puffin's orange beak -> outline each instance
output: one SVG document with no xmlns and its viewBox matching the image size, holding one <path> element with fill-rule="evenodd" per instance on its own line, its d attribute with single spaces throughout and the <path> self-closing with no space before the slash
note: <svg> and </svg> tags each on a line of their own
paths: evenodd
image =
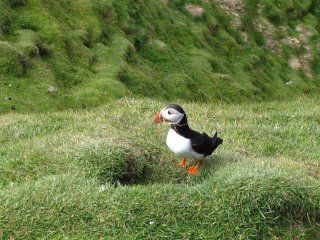
<svg viewBox="0 0 320 240">
<path fill-rule="evenodd" d="M 161 123 L 161 117 L 159 112 L 155 114 L 157 115 L 154 116 L 154 121 L 157 125 L 157 123 Z"/>
</svg>

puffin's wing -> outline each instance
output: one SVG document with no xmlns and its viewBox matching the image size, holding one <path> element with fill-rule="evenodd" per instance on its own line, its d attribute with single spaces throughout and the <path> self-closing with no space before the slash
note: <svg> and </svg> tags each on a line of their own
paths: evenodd
<svg viewBox="0 0 320 240">
<path fill-rule="evenodd" d="M 196 133 L 192 136 L 191 140 L 192 148 L 197 152 L 201 154 L 206 154 L 210 148 L 211 146 L 211 140 L 209 136 L 205 133 L 199 134 L 201 133 Z"/>
</svg>

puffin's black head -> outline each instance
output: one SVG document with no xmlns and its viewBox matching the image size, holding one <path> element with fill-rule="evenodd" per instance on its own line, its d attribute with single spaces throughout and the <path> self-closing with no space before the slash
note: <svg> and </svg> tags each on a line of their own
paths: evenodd
<svg viewBox="0 0 320 240">
<path fill-rule="evenodd" d="M 185 113 L 182 107 L 176 104 L 170 104 L 164 108 L 158 113 L 156 114 L 154 119 L 155 121 L 155 123 L 167 122 L 174 125 L 176 124 L 179 125 L 183 124 L 187 124 L 187 118 Z"/>
</svg>

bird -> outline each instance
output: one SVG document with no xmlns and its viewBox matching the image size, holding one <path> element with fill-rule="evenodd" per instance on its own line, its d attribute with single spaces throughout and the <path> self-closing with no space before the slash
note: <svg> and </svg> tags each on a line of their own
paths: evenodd
<svg viewBox="0 0 320 240">
<path fill-rule="evenodd" d="M 169 104 L 154 116 L 154 121 L 156 124 L 161 123 L 167 123 L 171 126 L 167 134 L 166 143 L 169 149 L 175 154 L 182 158 L 178 165 L 181 167 L 186 168 L 188 174 L 196 175 L 203 159 L 212 154 L 215 149 L 221 144 L 223 143 L 223 139 L 218 137 L 216 131 L 213 137 L 209 137 L 206 133 L 200 133 L 191 129 L 188 124 L 187 117 L 185 112 L 182 107 L 177 104 Z M 193 166 L 186 167 L 186 159 L 193 159 L 197 160 L 197 164 Z"/>
</svg>

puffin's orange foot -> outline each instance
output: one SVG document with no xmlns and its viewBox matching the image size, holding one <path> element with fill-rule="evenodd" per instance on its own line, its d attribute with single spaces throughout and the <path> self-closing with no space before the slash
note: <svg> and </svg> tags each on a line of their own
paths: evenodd
<svg viewBox="0 0 320 240">
<path fill-rule="evenodd" d="M 179 166 L 183 168 L 185 168 L 186 164 L 186 158 L 183 158 L 178 165 Z"/>
<path fill-rule="evenodd" d="M 196 166 L 191 166 L 187 168 L 187 173 L 193 175 L 195 175 L 198 171 L 198 165 L 194 165 Z"/>
<path fill-rule="evenodd" d="M 196 165 L 195 166 L 191 166 L 187 168 L 187 173 L 193 175 L 195 175 L 198 171 L 198 169 L 201 163 L 201 160 L 198 160 Z"/>
</svg>

